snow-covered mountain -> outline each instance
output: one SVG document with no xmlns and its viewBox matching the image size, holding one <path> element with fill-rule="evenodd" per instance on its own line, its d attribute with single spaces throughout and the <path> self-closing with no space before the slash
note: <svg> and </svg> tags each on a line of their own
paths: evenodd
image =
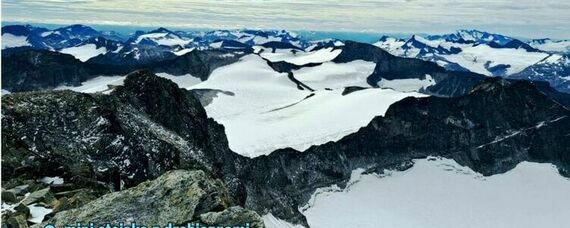
<svg viewBox="0 0 570 228">
<path fill-rule="evenodd" d="M 384 36 L 375 45 L 388 51 L 393 55 L 431 61 L 450 70 L 459 71 L 468 71 L 490 76 L 499 76 L 509 78 L 524 78 L 539 81 L 547 81 L 558 90 L 566 92 L 570 91 L 565 82 L 567 69 L 567 65 L 563 61 L 558 64 L 551 64 L 553 60 L 564 59 L 563 54 L 555 54 L 567 52 L 567 47 L 565 41 L 537 40 L 526 42 L 510 37 L 473 30 L 460 30 L 455 33 L 449 34 L 424 36 L 414 35 L 407 39 L 402 39 Z M 536 68 L 540 68 L 540 73 L 536 73 Z M 558 66 L 553 69 L 553 65 Z"/>
<path fill-rule="evenodd" d="M 463 29 L 453 33 L 449 34 L 437 35 L 431 35 L 427 36 L 427 39 L 432 40 L 444 40 L 461 43 L 489 43 L 493 42 L 500 45 L 504 45 L 515 39 L 510 37 L 498 34 L 495 34 L 477 30 L 469 30 Z"/>
<path fill-rule="evenodd" d="M 79 55 L 82 61 L 86 61 L 86 56 L 90 56 L 94 52 L 90 49 L 98 49 L 105 45 L 110 51 L 117 49 L 110 46 L 119 46 L 122 40 L 118 34 L 114 32 L 100 32 L 88 26 L 80 25 L 72 25 L 51 30 L 46 28 L 36 27 L 29 25 L 10 25 L 2 27 L 2 49 L 21 47 L 27 47 L 35 49 L 41 49 L 53 51 L 59 51 L 66 50 L 62 53 L 73 53 Z M 80 47 L 88 44 L 93 44 L 97 47 Z M 83 49 L 87 53 L 78 53 Z M 103 44 L 112 42 L 115 44 Z M 76 49 L 64 50 L 69 48 L 74 48 Z"/>
<path fill-rule="evenodd" d="M 537 49 L 551 53 L 556 54 L 570 55 L 570 40 L 554 40 L 550 39 L 546 38 L 548 39 L 537 39 L 529 41 L 529 45 Z"/>
<path fill-rule="evenodd" d="M 570 57 L 567 55 L 563 55 L 553 54 L 548 57 L 542 60 L 518 73 L 508 76 L 510 78 L 539 81 L 544 81 L 549 82 L 551 86 L 560 90 L 564 92 L 570 92 Z"/>
<path fill-rule="evenodd" d="M 95 38 L 90 38 L 74 46 L 61 49 L 59 52 L 72 55 L 81 61 L 84 62 L 96 56 L 105 54 L 110 52 L 114 53 L 119 51 L 123 48 L 123 44 L 117 41 L 104 38 L 105 37 L 93 37 Z"/>
<path fill-rule="evenodd" d="M 95 61 L 99 63 L 117 62 L 121 64 L 145 64 L 153 61 L 170 59 L 190 52 L 195 49 L 203 50 L 214 49 L 237 50 L 250 51 L 254 48 L 275 50 L 292 49 L 302 52 L 306 50 L 319 49 L 325 47 L 333 47 L 337 40 L 326 40 L 312 41 L 306 40 L 295 33 L 283 30 L 253 30 L 249 29 L 237 30 L 218 30 L 207 32 L 194 32 L 172 31 L 162 27 L 151 31 L 137 31 L 127 37 L 114 31 L 98 31 L 90 27 L 82 25 L 72 25 L 52 30 L 28 25 L 10 25 L 2 27 L 2 49 L 24 47 L 54 51 L 70 54 L 84 62 L 94 57 L 103 55 Z M 94 40 L 96 38 L 102 41 Z"/>
<path fill-rule="evenodd" d="M 137 31 L 125 39 L 122 35 L 112 31 L 102 32 L 84 25 L 72 25 L 52 30 L 26 25 L 3 26 L 2 35 L 2 49 L 26 48 L 50 50 L 72 55 L 83 63 L 89 61 L 95 64 L 140 66 L 162 61 L 168 61 L 196 50 L 224 50 L 248 53 L 253 52 L 272 62 L 280 61 L 298 66 L 309 64 L 319 64 L 333 59 L 345 42 L 337 39 L 307 40 L 295 33 L 283 30 L 218 30 L 206 32 L 195 32 L 173 31 L 163 28 L 147 31 Z M 510 78 L 522 78 L 539 81 L 547 81 L 559 91 L 570 92 L 568 85 L 568 65 L 563 61 L 557 64 L 551 63 L 553 59 L 567 59 L 568 41 L 558 41 L 547 39 L 524 41 L 511 37 L 474 30 L 460 30 L 454 33 L 439 35 L 414 35 L 407 39 L 385 36 L 381 37 L 375 45 L 396 56 L 420 59 L 437 63 L 449 70 L 456 71 L 472 72 L 489 76 L 498 76 Z M 306 61 L 314 58 L 323 59 L 315 62 Z"/>
</svg>

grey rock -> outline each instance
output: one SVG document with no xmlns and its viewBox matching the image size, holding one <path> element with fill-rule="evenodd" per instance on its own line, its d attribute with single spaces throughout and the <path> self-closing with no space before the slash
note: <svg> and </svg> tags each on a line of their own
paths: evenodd
<svg viewBox="0 0 570 228">
<path fill-rule="evenodd" d="M 249 225 L 249 227 L 256 228 L 261 228 L 265 227 L 261 217 L 257 213 L 253 211 L 247 210 L 239 206 L 234 206 L 220 212 L 211 212 L 205 213 L 200 215 L 200 220 L 202 224 L 212 225 L 227 226 L 236 226 L 240 225 L 245 226 Z"/>
<path fill-rule="evenodd" d="M 16 195 L 14 192 L 6 191 L 7 190 L 2 190 L 1 194 L 1 198 L 2 202 L 13 203 L 19 202 L 18 201 Z"/>
<path fill-rule="evenodd" d="M 27 228 L 29 227 L 26 220 L 26 217 L 22 215 L 17 216 L 11 217 L 10 218 L 6 220 L 6 222 L 3 226 L 7 225 L 7 227 L 12 228 Z"/>
<path fill-rule="evenodd" d="M 213 211 L 221 211 L 229 206 L 230 201 L 227 189 L 221 180 L 211 178 L 202 171 L 189 171 L 178 170 L 169 172 L 154 180 L 144 182 L 130 189 L 105 195 L 96 200 L 89 203 L 81 208 L 69 210 L 58 213 L 46 223 L 53 224 L 59 227 L 66 224 L 72 224 L 78 222 L 92 222 L 97 224 L 106 223 L 117 224 L 121 222 L 128 224 L 132 223 L 152 225 L 165 225 L 171 222 L 175 224 L 181 224 L 192 221 L 197 220 L 201 214 Z"/>
<path fill-rule="evenodd" d="M 41 203 L 49 205 L 52 204 L 55 199 L 49 188 L 46 188 L 33 192 L 22 201 L 21 204 L 26 205 L 30 205 L 34 203 Z"/>
</svg>

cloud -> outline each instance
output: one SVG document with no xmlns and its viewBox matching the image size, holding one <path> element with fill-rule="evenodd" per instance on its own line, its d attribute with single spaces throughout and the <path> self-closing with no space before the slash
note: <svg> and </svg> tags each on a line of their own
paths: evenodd
<svg viewBox="0 0 570 228">
<path fill-rule="evenodd" d="M 193 0 L 55 0 L 2 0 L 3 21 L 10 21 L 61 23 L 70 24 L 75 23 L 108 24 L 205 28 L 273 28 L 299 30 L 325 30 L 395 32 L 448 32 L 461 28 L 475 28 L 528 37 L 543 37 L 570 38 L 570 3 L 557 0 L 543 0 L 539 3 L 533 0 L 488 0 L 470 1 L 448 0 L 359 0 L 342 2 L 330 0 L 321 1 L 305 0 L 292 1 L 286 0 L 246 0 L 224 1 Z"/>
</svg>

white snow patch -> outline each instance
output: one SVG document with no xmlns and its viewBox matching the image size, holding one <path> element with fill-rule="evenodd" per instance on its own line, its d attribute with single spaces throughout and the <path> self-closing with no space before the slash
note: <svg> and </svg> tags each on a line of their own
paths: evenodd
<svg viewBox="0 0 570 228">
<path fill-rule="evenodd" d="M 175 55 L 180 56 L 181 56 L 188 53 L 192 52 L 195 48 L 185 48 L 187 49 L 182 49 L 178 51 L 173 52 Z"/>
<path fill-rule="evenodd" d="M 311 227 L 375 227 L 414 228 L 418 227 L 431 228 L 456 228 L 460 223 L 462 227 L 513 227 L 522 228 L 545 227 L 565 227 L 569 225 L 570 203 L 570 181 L 559 174 L 553 165 L 523 162 L 507 173 L 486 177 L 449 159 L 430 159 L 414 160 L 415 165 L 407 171 L 388 171 L 383 175 L 357 175 L 358 181 L 345 189 L 316 195 L 314 200 L 303 212 Z"/>
<path fill-rule="evenodd" d="M 404 93 L 386 89 L 366 89 L 351 93 L 345 96 L 341 94 L 343 90 L 323 91 L 316 91 L 314 96 L 301 101 L 295 101 L 272 110 L 261 112 L 246 113 L 226 119 L 215 119 L 225 126 L 228 137 L 230 148 L 240 154 L 251 157 L 268 154 L 276 149 L 290 147 L 300 151 L 304 151 L 313 145 L 323 144 L 330 141 L 336 141 L 366 125 L 376 116 L 383 115 L 391 104 L 409 96 L 425 96 L 417 93 Z"/>
<path fill-rule="evenodd" d="M 449 61 L 454 62 L 467 69 L 473 72 L 488 75 L 493 75 L 485 68 L 485 64 L 490 63 L 490 66 L 495 66 L 501 64 L 507 64 L 511 66 L 507 70 L 506 75 L 517 73 L 547 57 L 549 54 L 537 52 L 528 52 L 524 49 L 496 48 L 492 48 L 487 45 L 480 45 L 469 47 L 463 47 L 463 51 L 457 54 L 442 56 Z"/>
<path fill-rule="evenodd" d="M 48 36 L 54 33 L 54 31 L 45 31 L 47 32 L 43 32 L 40 34 L 43 38 L 44 37 Z"/>
<path fill-rule="evenodd" d="M 222 47 L 223 42 L 222 41 L 218 41 L 218 42 L 211 43 L 209 46 L 213 48 L 214 48 L 218 49 Z"/>
<path fill-rule="evenodd" d="M 165 73 L 156 73 L 157 76 L 168 79 L 172 81 L 177 84 L 180 88 L 188 88 L 202 82 L 200 78 L 196 77 L 193 76 L 189 74 L 177 76 L 172 75 Z"/>
<path fill-rule="evenodd" d="M 361 60 L 357 60 L 346 63 L 340 63 L 326 62 L 320 65 L 313 67 L 306 67 L 293 71 L 295 77 L 300 81 L 312 88 L 318 90 L 328 88 L 334 89 L 335 88 L 343 88 L 349 86 L 371 87 L 366 80 L 369 75 L 373 73 L 376 63 Z"/>
<path fill-rule="evenodd" d="M 110 86 L 123 85 L 123 82 L 126 76 L 99 76 L 81 83 L 83 84 L 77 87 L 69 86 L 60 86 L 55 88 L 54 90 L 63 90 L 67 89 L 78 92 L 89 93 L 93 93 L 100 92 L 107 93 L 111 92 Z"/>
<path fill-rule="evenodd" d="M 14 204 L 10 204 L 3 202 L 1 204 L 0 211 L 3 215 L 4 214 L 8 212 L 15 212 L 15 207 L 17 207 L 19 203 Z"/>
<path fill-rule="evenodd" d="M 36 204 L 33 204 L 28 206 L 29 210 L 30 208 L 30 218 L 28 218 L 28 221 L 37 224 L 42 223 L 42 222 L 47 214 L 51 213 L 54 210 L 52 209 L 46 208 L 42 206 L 40 206 Z"/>
<path fill-rule="evenodd" d="M 253 35 L 251 34 L 243 34 L 244 36 L 238 39 L 237 40 L 243 43 L 246 43 L 250 41 L 253 42 L 254 45 L 260 45 L 273 41 L 278 41 L 278 42 L 282 41 L 282 38 L 273 36 L 266 37 Z M 239 37 L 242 35 L 236 34 Z"/>
<path fill-rule="evenodd" d="M 216 89 L 233 92 L 234 96 L 222 95 L 215 97 L 211 103 L 205 107 L 209 116 L 224 125 L 230 148 L 234 151 L 245 156 L 254 157 L 269 153 L 280 148 L 290 147 L 302 151 L 311 146 L 337 140 L 348 134 L 355 132 L 361 127 L 367 125 L 373 117 L 384 114 L 389 105 L 408 96 L 426 96 L 418 93 L 405 93 L 387 89 L 367 89 L 355 92 L 342 96 L 343 89 L 331 90 L 320 90 L 313 92 L 298 89 L 295 83 L 288 79 L 286 74 L 276 72 L 268 66 L 266 62 L 257 55 L 248 55 L 243 57 L 236 63 L 215 69 L 208 80 L 187 89 Z M 304 73 L 316 72 L 314 75 L 300 73 L 301 78 L 314 80 L 315 84 L 323 87 L 356 83 L 365 83 L 364 73 L 361 81 L 348 78 L 326 85 L 326 79 L 335 76 L 333 72 L 320 73 L 316 68 Z M 360 66 L 370 69 L 369 63 L 361 61 L 337 65 L 338 69 L 347 68 L 354 69 Z"/>
<path fill-rule="evenodd" d="M 168 33 L 148 33 L 150 34 L 145 34 L 138 37 L 135 43 L 139 43 L 144 39 L 148 39 L 153 41 L 160 45 L 170 46 L 174 46 L 178 45 L 180 46 L 184 46 L 190 42 L 189 40 L 185 40 L 175 35 Z"/>
<path fill-rule="evenodd" d="M 383 79 L 377 83 L 380 88 L 390 88 L 399 91 L 406 92 L 410 92 L 414 91 L 417 92 L 430 86 L 435 85 L 435 81 L 434 80 L 430 75 L 426 75 L 426 78 L 422 80 L 417 78 L 409 79 L 397 79 L 391 80 Z"/>
<path fill-rule="evenodd" d="M 261 46 L 252 46 L 253 52 L 253 53 L 258 54 L 263 50 L 265 49 Z"/>
<path fill-rule="evenodd" d="M 275 217 L 270 213 L 263 216 L 262 217 L 263 222 L 266 228 L 302 228 L 305 226 L 299 225 L 294 225 L 288 222 Z"/>
<path fill-rule="evenodd" d="M 40 183 L 41 182 L 45 184 L 52 185 L 57 185 L 62 184 L 64 183 L 64 179 L 58 176 L 54 177 L 44 177 L 40 179 Z"/>
<path fill-rule="evenodd" d="M 302 91 L 297 89 L 295 84 L 287 78 L 287 74 L 274 71 L 263 59 L 255 55 L 246 55 L 237 62 L 226 66 L 220 67 L 214 70 L 207 80 L 188 89 L 216 89 L 233 92 L 236 96 L 223 96 L 215 98 L 213 103 L 207 106 L 208 115 L 218 120 L 223 119 L 232 118 L 242 113 L 260 113 L 298 101 L 310 94 L 308 91 Z"/>
<path fill-rule="evenodd" d="M 300 51 L 294 54 L 290 51 L 280 52 L 276 53 L 272 53 L 268 51 L 265 51 L 260 54 L 262 57 L 267 59 L 272 62 L 284 61 L 290 63 L 297 65 L 303 65 L 311 63 L 320 63 L 330 61 L 337 57 L 343 50 L 330 48 L 325 48 L 316 51 L 310 52 L 304 52 Z"/>
<path fill-rule="evenodd" d="M 4 33 L 3 35 L 2 33 L 2 49 L 9 48 L 27 46 L 31 46 L 31 44 L 27 41 L 27 37 L 25 36 L 16 36 L 12 34 L 8 33 Z"/>
<path fill-rule="evenodd" d="M 81 83 L 83 84 L 77 87 L 69 86 L 59 86 L 53 90 L 63 90 L 67 89 L 78 92 L 89 93 L 94 93 L 101 92 L 107 94 L 111 92 L 113 86 L 118 86 L 123 85 L 126 76 L 99 76 Z M 156 75 L 170 80 L 177 84 L 181 88 L 187 88 L 202 82 L 200 79 L 189 74 L 177 76 L 172 75 L 165 73 L 157 73 Z"/>
<path fill-rule="evenodd" d="M 96 48 L 98 47 L 94 44 L 85 44 L 85 45 L 67 48 L 60 50 L 61 53 L 63 53 L 72 55 L 76 58 L 83 62 L 85 62 L 90 59 L 99 55 L 104 54 L 108 51 L 105 47 Z"/>
<path fill-rule="evenodd" d="M 543 51 L 561 53 L 569 53 L 570 51 L 570 40 L 565 40 L 557 41 L 551 40 L 547 40 L 543 43 L 534 42 L 530 42 L 529 45 L 535 48 Z"/>
<path fill-rule="evenodd" d="M 389 52 L 394 52 L 399 48 L 406 43 L 406 41 L 391 37 L 388 37 L 385 41 L 381 41 L 374 43 L 374 45 L 383 49 Z"/>
<path fill-rule="evenodd" d="M 334 46 L 338 47 L 346 45 L 341 41 L 338 40 L 334 42 Z"/>
<path fill-rule="evenodd" d="M 387 89 L 367 89 L 355 92 L 342 96 L 343 89 L 315 91 L 312 97 L 307 98 L 312 92 L 305 90 L 299 90 L 293 82 L 287 78 L 286 74 L 274 72 L 260 57 L 253 55 L 249 55 L 241 58 L 239 62 L 216 69 L 208 80 L 194 86 L 188 89 L 207 88 L 233 92 L 235 96 L 218 96 L 205 108 L 209 116 L 225 126 L 230 148 L 237 153 L 247 156 L 254 157 L 269 153 L 280 148 L 291 147 L 298 150 L 304 150 L 312 145 L 316 145 L 339 139 L 346 135 L 356 131 L 361 127 L 366 125 L 373 117 L 384 114 L 389 105 L 408 96 L 426 96 L 418 93 L 404 93 Z M 317 82 L 319 76 L 314 78 Z"/>
<path fill-rule="evenodd" d="M 563 56 L 555 54 L 554 54 L 550 56 L 541 61 L 541 62 L 549 64 L 555 64 L 559 62 L 563 57 Z"/>
</svg>

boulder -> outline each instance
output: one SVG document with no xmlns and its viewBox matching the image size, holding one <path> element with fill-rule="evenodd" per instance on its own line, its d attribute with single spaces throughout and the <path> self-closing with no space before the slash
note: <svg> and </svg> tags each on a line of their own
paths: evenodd
<svg viewBox="0 0 570 228">
<path fill-rule="evenodd" d="M 261 221 L 256 213 L 242 209 L 226 210 L 231 204 L 227 189 L 221 180 L 212 178 L 203 171 L 193 171 L 177 170 L 168 172 L 154 180 L 144 182 L 133 188 L 105 195 L 93 201 L 80 208 L 59 212 L 51 219 L 46 222 L 59 227 L 66 224 L 85 223 L 92 222 L 96 224 L 117 224 L 122 223 L 127 224 L 136 223 L 140 225 L 159 225 L 163 226 L 169 223 L 178 224 L 184 224 L 199 220 L 203 217 L 209 222 L 228 222 L 257 224 Z M 221 214 L 202 215 L 209 212 L 220 212 Z"/>
<path fill-rule="evenodd" d="M 6 220 L 6 223 L 7 227 L 14 228 L 27 228 L 29 227 L 27 223 L 26 219 L 24 215 L 20 215 L 18 216 L 10 217 L 10 218 Z M 4 225 L 3 226 L 4 228 Z"/>
<path fill-rule="evenodd" d="M 242 207 L 238 206 L 234 206 L 220 212 L 210 212 L 200 215 L 201 224 L 213 225 L 230 226 L 237 226 L 242 225 L 244 226 L 249 225 L 249 227 L 257 228 L 261 228 L 265 227 L 260 216 L 255 212 L 247 210 Z"/>
<path fill-rule="evenodd" d="M 55 199 L 49 188 L 45 188 L 31 193 L 20 203 L 27 206 L 30 205 L 34 203 L 41 203 L 49 205 L 53 203 Z"/>
</svg>

